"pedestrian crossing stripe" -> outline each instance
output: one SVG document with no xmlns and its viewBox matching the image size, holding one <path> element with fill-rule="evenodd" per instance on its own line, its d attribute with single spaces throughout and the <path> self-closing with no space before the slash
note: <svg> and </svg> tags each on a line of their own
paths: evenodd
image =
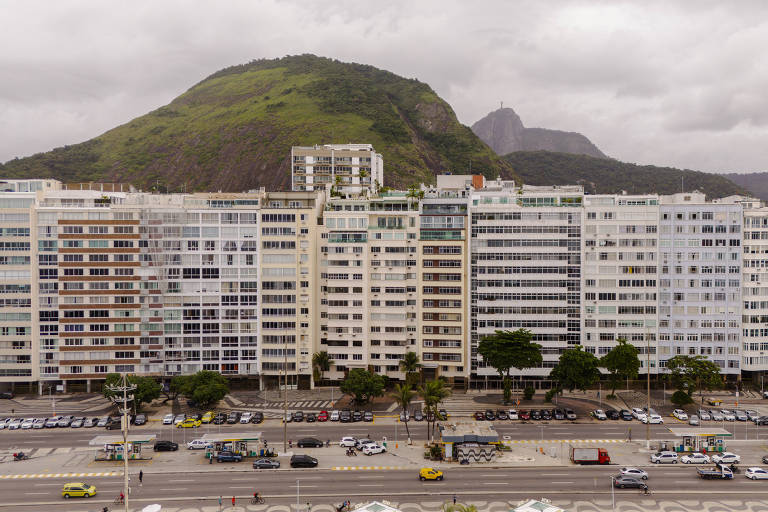
<svg viewBox="0 0 768 512">
<path fill-rule="evenodd" d="M 19 479 L 48 478 L 63 478 L 86 477 L 101 477 L 122 476 L 122 472 L 91 472 L 87 473 L 54 473 L 32 474 L 1 475 L 0 476 L 0 480 Z"/>
<path fill-rule="evenodd" d="M 338 471 L 376 470 L 402 470 L 408 468 L 401 466 L 345 466 L 341 467 L 332 467 L 331 470 Z"/>
<path fill-rule="evenodd" d="M 524 444 L 569 443 L 621 443 L 628 442 L 624 439 L 548 439 L 544 440 L 505 440 L 501 443 L 506 445 L 510 444 Z"/>
</svg>

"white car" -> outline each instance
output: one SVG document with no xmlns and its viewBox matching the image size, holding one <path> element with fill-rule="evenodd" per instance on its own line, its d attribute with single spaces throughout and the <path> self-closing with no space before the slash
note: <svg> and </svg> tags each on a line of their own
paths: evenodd
<svg viewBox="0 0 768 512">
<path fill-rule="evenodd" d="M 703 409 L 699 409 L 698 414 L 699 417 L 701 421 L 708 421 L 712 419 L 710 414 L 708 410 Z"/>
<path fill-rule="evenodd" d="M 163 422 L 161 422 L 165 425 L 168 425 L 173 424 L 175 416 L 172 414 L 166 414 L 163 419 Z"/>
<path fill-rule="evenodd" d="M 643 417 L 641 421 L 644 423 L 657 424 L 663 424 L 663 420 L 661 416 L 657 414 L 651 414 L 650 417 Z"/>
<path fill-rule="evenodd" d="M 35 419 L 33 418 L 28 418 L 24 420 L 23 420 L 20 426 L 21 429 L 32 429 Z"/>
<path fill-rule="evenodd" d="M 713 421 L 721 421 L 725 420 L 723 415 L 720 411 L 714 410 L 710 410 L 710 414 Z"/>
<path fill-rule="evenodd" d="M 594 417 L 599 420 L 607 420 L 607 417 L 604 411 L 600 409 L 596 410 L 592 412 L 593 417 Z"/>
<path fill-rule="evenodd" d="M 179 414 L 177 415 L 176 415 L 173 421 L 173 425 L 177 425 L 182 422 L 186 419 L 186 414 Z"/>
<path fill-rule="evenodd" d="M 749 420 L 752 421 L 756 421 L 760 416 L 758 412 L 754 410 L 746 410 L 745 412 L 747 415 Z"/>
<path fill-rule="evenodd" d="M 734 413 L 735 417 L 737 421 L 746 421 L 749 419 L 747 414 L 743 411 L 739 410 L 735 410 Z"/>
<path fill-rule="evenodd" d="M 625 467 L 620 469 L 620 473 L 623 475 L 631 476 L 639 479 L 646 480 L 648 479 L 648 473 L 642 469 L 631 467 Z"/>
<path fill-rule="evenodd" d="M 519 418 L 519 416 L 517 410 L 513 409 L 508 410 L 508 414 L 509 420 L 518 420 Z"/>
<path fill-rule="evenodd" d="M 723 418 L 727 421 L 734 421 L 737 419 L 736 418 L 735 414 L 731 411 L 726 409 L 722 409 L 721 411 Z"/>
<path fill-rule="evenodd" d="M 4 418 L 0 419 L 0 430 L 1 430 L 5 429 L 7 425 L 11 420 L 11 418 Z"/>
<path fill-rule="evenodd" d="M 675 409 L 673 412 L 673 416 L 679 420 L 683 421 L 687 421 L 688 420 L 688 416 L 686 412 L 684 410 L 680 409 Z"/>
<path fill-rule="evenodd" d="M 668 451 L 664 451 L 655 453 L 650 456 L 650 461 L 655 464 L 668 463 L 676 464 L 678 461 L 678 454 L 674 452 Z"/>
<path fill-rule="evenodd" d="M 249 412 L 245 412 L 241 415 L 240 419 L 240 423 L 243 424 L 248 424 L 253 416 L 253 413 Z"/>
<path fill-rule="evenodd" d="M 196 440 L 189 441 L 187 444 L 187 449 L 192 450 L 201 449 L 205 449 L 210 443 L 207 442 L 202 439 L 194 439 Z"/>
<path fill-rule="evenodd" d="M 684 456 L 680 458 L 680 461 L 685 464 L 710 464 L 710 457 L 706 455 L 701 453 L 695 452 L 696 453 L 691 453 Z"/>
<path fill-rule="evenodd" d="M 640 420 L 642 418 L 641 417 L 645 416 L 645 412 L 640 408 L 632 408 L 632 416 L 636 419 Z"/>
<path fill-rule="evenodd" d="M 745 472 L 745 477 L 753 480 L 762 479 L 768 479 L 768 471 L 760 467 L 749 467 Z"/>
<path fill-rule="evenodd" d="M 718 464 L 736 464 L 740 463 L 740 456 L 732 452 L 722 452 L 724 453 L 713 455 L 712 458 L 712 462 Z"/>
<path fill-rule="evenodd" d="M 340 414 L 338 410 L 332 410 L 329 417 L 330 421 L 334 421 L 335 422 L 340 420 Z"/>
<path fill-rule="evenodd" d="M 362 453 L 370 456 L 378 453 L 382 453 L 386 452 L 386 448 L 376 443 L 371 443 L 366 445 L 362 449 Z"/>
<path fill-rule="evenodd" d="M 340 448 L 341 447 L 355 447 L 358 440 L 354 437 L 348 436 L 344 436 L 339 443 Z"/>
<path fill-rule="evenodd" d="M 693 414 L 689 417 L 688 423 L 692 426 L 697 426 L 700 424 L 698 415 Z"/>
<path fill-rule="evenodd" d="M 9 430 L 12 430 L 19 429 L 23 421 L 23 419 L 19 418 L 13 418 L 8 424 L 6 428 Z"/>
</svg>

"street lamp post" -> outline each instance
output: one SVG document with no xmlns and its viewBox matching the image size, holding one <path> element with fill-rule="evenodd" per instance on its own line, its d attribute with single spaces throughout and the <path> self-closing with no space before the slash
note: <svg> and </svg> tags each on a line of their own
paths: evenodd
<svg viewBox="0 0 768 512">
<path fill-rule="evenodd" d="M 650 336 L 646 330 L 646 340 L 647 344 L 646 351 L 646 363 L 647 385 L 647 411 L 646 434 L 646 450 L 650 450 L 650 412 L 651 408 L 650 403 L 651 403 L 650 398 Z"/>
<path fill-rule="evenodd" d="M 124 477 L 124 503 L 125 511 L 128 512 L 129 508 L 129 497 L 130 491 L 129 487 L 128 464 L 128 451 L 127 442 L 129 421 L 128 420 L 128 391 L 135 391 L 136 385 L 128 385 L 127 380 L 127 373 L 122 373 L 122 386 L 109 386 L 106 388 L 115 393 L 122 393 L 121 401 L 123 406 L 120 411 L 123 416 L 123 445 Z"/>
<path fill-rule="evenodd" d="M 615 477 L 611 477 L 610 482 L 611 480 L 611 485 L 612 507 L 612 511 L 615 512 L 615 490 L 613 482 L 613 478 Z"/>
</svg>

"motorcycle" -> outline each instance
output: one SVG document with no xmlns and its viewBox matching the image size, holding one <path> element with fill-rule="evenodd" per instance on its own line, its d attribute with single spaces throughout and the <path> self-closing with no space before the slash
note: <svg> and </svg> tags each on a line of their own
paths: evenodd
<svg viewBox="0 0 768 512">
<path fill-rule="evenodd" d="M 20 453 L 14 453 L 13 455 L 14 461 L 19 461 L 26 460 L 30 459 L 28 458 L 30 457 L 22 452 L 18 452 Z"/>
<path fill-rule="evenodd" d="M 357 456 L 357 453 L 355 449 L 350 447 L 350 448 L 347 449 L 346 454 L 348 456 Z"/>
</svg>

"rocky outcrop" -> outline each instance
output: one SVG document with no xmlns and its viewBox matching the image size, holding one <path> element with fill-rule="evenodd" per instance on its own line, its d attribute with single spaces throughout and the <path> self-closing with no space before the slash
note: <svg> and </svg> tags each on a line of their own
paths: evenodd
<svg viewBox="0 0 768 512">
<path fill-rule="evenodd" d="M 586 137 L 578 133 L 540 128 L 526 128 L 514 110 L 510 108 L 502 108 L 488 114 L 472 126 L 473 132 L 499 155 L 504 155 L 518 151 L 535 151 L 540 150 L 563 153 L 581 154 L 598 158 L 608 158 Z"/>
</svg>

